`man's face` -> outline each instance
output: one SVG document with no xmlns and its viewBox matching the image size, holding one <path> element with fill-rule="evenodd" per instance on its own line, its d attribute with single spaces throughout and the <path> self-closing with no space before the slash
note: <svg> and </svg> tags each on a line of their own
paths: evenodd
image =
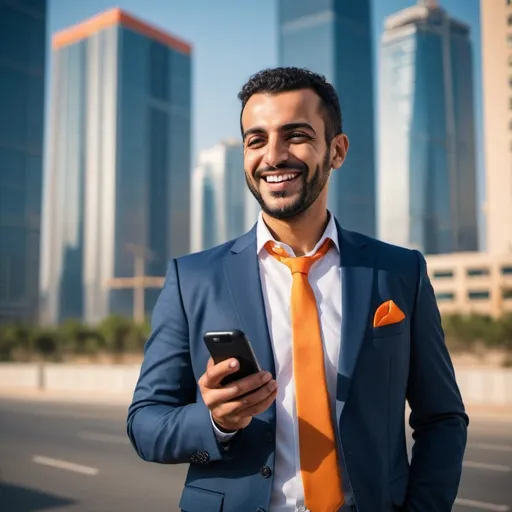
<svg viewBox="0 0 512 512">
<path fill-rule="evenodd" d="M 331 155 L 331 148 L 326 143 L 324 118 L 321 113 L 321 101 L 314 91 L 307 89 L 274 94 L 255 93 L 248 101 L 243 112 L 242 119 L 244 138 L 244 165 L 247 183 L 252 193 L 259 203 L 263 211 L 274 218 L 285 219 L 291 218 L 304 212 L 319 198 L 327 194 L 327 184 L 333 162 Z"/>
</svg>

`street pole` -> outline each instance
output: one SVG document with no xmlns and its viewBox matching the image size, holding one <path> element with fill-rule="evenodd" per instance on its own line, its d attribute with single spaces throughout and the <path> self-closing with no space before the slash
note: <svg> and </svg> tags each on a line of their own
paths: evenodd
<svg viewBox="0 0 512 512">
<path fill-rule="evenodd" d="M 145 276 L 145 263 L 152 258 L 151 252 L 146 247 L 133 244 L 127 244 L 126 248 L 134 257 L 134 271 L 133 288 L 134 292 L 133 299 L 133 316 L 134 322 L 141 324 L 144 322 L 145 314 L 145 284 L 144 280 Z"/>
<path fill-rule="evenodd" d="M 139 324 L 144 323 L 145 309 L 145 289 L 144 285 L 145 263 L 145 259 L 143 255 L 135 254 L 134 259 L 134 299 L 134 321 Z"/>
</svg>

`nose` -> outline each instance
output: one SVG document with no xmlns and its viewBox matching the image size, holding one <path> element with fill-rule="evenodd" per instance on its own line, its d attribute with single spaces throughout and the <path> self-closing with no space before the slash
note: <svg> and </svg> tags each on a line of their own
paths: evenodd
<svg viewBox="0 0 512 512">
<path fill-rule="evenodd" d="M 272 167 L 276 167 L 284 162 L 288 161 L 288 147 L 286 143 L 279 137 L 270 137 L 267 143 L 266 148 L 265 157 L 264 155 L 265 164 Z"/>
</svg>

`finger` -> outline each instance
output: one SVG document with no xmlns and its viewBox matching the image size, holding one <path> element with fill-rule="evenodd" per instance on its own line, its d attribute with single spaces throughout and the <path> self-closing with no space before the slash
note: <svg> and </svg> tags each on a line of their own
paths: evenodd
<svg viewBox="0 0 512 512">
<path fill-rule="evenodd" d="M 272 375 L 267 372 L 260 372 L 258 373 L 233 382 L 225 386 L 211 389 L 205 389 L 203 393 L 203 398 L 207 406 L 211 409 L 225 403 L 234 403 L 228 410 L 233 411 L 249 403 L 240 397 L 265 385 L 272 379 Z"/>
<path fill-rule="evenodd" d="M 225 388 L 230 388 L 233 392 L 233 398 L 239 397 L 253 392 L 262 386 L 268 383 L 272 380 L 272 374 L 269 372 L 259 372 L 254 374 L 253 374 L 235 381 L 225 386 Z"/>
<path fill-rule="evenodd" d="M 264 401 L 277 390 L 277 382 L 272 380 L 268 384 L 261 386 L 261 383 L 259 389 L 248 395 L 230 401 L 222 400 L 219 402 L 214 402 L 214 408 L 215 414 L 221 417 L 232 416 L 230 415 L 238 414 Z"/>
<path fill-rule="evenodd" d="M 210 357 L 207 363 L 207 369 L 208 369 L 215 365 L 213 358 Z"/>
<path fill-rule="evenodd" d="M 276 398 L 277 394 L 277 387 L 269 396 L 260 402 L 252 406 L 245 408 L 240 411 L 236 413 L 239 418 L 243 418 L 252 417 L 262 413 L 268 409 L 272 404 Z"/>
<path fill-rule="evenodd" d="M 277 383 L 275 380 L 271 380 L 270 382 L 256 390 L 248 395 L 243 397 L 243 409 L 251 408 L 253 406 L 260 403 L 265 400 L 273 393 L 277 390 Z"/>
<path fill-rule="evenodd" d="M 210 365 L 207 369 L 204 375 L 203 383 L 205 387 L 210 388 L 216 388 L 220 386 L 222 379 L 228 375 L 237 371 L 239 367 L 239 362 L 235 359 L 231 358 L 216 364 Z"/>
</svg>

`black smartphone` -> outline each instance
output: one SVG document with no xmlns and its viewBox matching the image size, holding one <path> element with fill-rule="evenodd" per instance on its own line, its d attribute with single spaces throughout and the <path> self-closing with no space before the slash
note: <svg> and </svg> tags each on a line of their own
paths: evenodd
<svg viewBox="0 0 512 512">
<path fill-rule="evenodd" d="M 245 333 L 239 330 L 208 332 L 204 334 L 204 340 L 215 364 L 230 358 L 236 358 L 239 362 L 239 370 L 223 379 L 221 383 L 225 385 L 250 375 L 261 371 L 261 370 L 251 345 Z"/>
</svg>

